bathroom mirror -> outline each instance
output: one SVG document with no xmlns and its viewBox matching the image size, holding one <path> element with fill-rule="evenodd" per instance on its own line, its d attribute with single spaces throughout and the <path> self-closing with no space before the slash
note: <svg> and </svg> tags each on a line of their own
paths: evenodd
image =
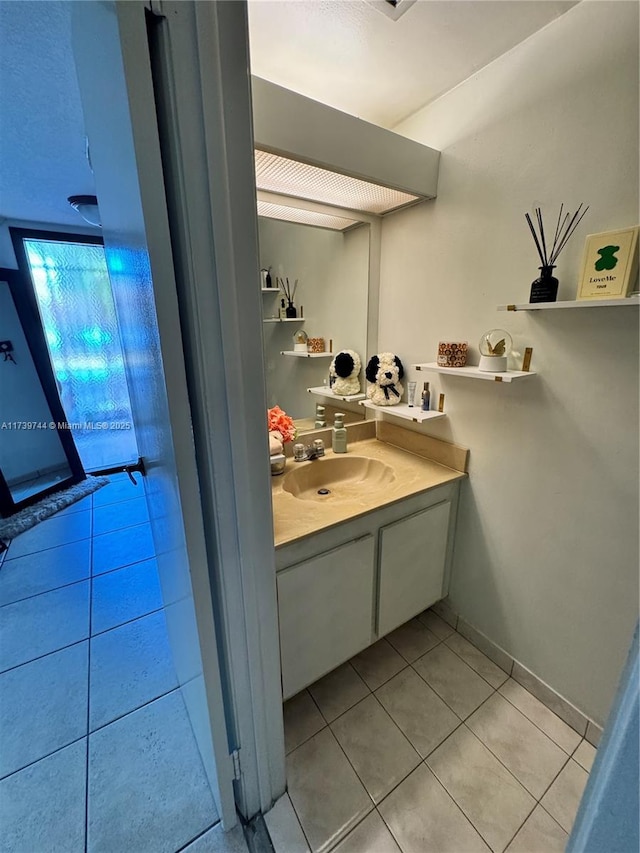
<svg viewBox="0 0 640 853">
<path fill-rule="evenodd" d="M 10 270 L 0 270 L 0 517 L 7 517 L 44 496 L 85 477 L 70 431 L 57 428 L 66 419 L 58 397 L 53 373 L 46 352 L 42 328 L 28 303 L 28 293 L 21 286 L 20 273 Z"/>
<path fill-rule="evenodd" d="M 260 267 L 270 269 L 274 292 L 263 292 L 263 333 L 268 406 L 278 405 L 293 417 L 300 433 L 314 429 L 316 404 L 325 405 L 330 426 L 333 411 L 344 411 L 347 423 L 364 420 L 364 409 L 355 402 L 348 403 L 310 393 L 306 389 L 328 386 L 329 367 L 334 354 L 342 349 L 354 349 L 360 356 L 363 364 L 361 387 L 364 392 L 364 367 L 366 363 L 370 314 L 370 285 L 371 223 L 362 222 L 342 231 L 259 216 Z M 285 356 L 280 353 L 294 351 L 294 334 L 302 328 L 310 338 L 324 338 L 326 353 L 324 357 Z M 276 288 L 276 277 L 288 277 L 291 288 L 298 279 L 294 302 L 298 317 L 281 322 L 279 317 L 282 295 Z"/>
</svg>

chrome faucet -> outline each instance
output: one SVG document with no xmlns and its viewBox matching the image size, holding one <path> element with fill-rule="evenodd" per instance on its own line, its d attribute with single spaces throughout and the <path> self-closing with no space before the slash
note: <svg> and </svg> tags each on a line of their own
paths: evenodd
<svg viewBox="0 0 640 853">
<path fill-rule="evenodd" d="M 301 443 L 296 444 L 293 449 L 295 462 L 310 461 L 317 459 L 325 455 L 324 442 L 320 439 L 315 439 L 313 444 L 306 447 Z"/>
</svg>

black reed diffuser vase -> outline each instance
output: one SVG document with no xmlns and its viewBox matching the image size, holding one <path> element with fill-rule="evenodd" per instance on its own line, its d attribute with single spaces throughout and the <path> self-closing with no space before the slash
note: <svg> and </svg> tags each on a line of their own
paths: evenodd
<svg viewBox="0 0 640 853">
<path fill-rule="evenodd" d="M 551 302 L 555 302 L 557 298 L 558 285 L 559 283 L 557 278 L 553 276 L 553 270 L 556 268 L 552 265 L 540 266 L 540 276 L 532 282 L 529 303 Z"/>
<path fill-rule="evenodd" d="M 563 204 L 561 204 L 553 241 L 549 251 L 547 249 L 542 213 L 540 208 L 534 208 L 538 227 L 537 233 L 528 212 L 525 216 L 534 240 L 541 261 L 540 276 L 532 282 L 529 303 L 556 302 L 559 281 L 553 274 L 558 256 L 588 210 L 588 206 L 582 211 L 582 203 L 573 215 L 567 212 L 562 219 Z"/>
<path fill-rule="evenodd" d="M 287 319 L 293 319 L 297 318 L 297 310 L 293 301 L 295 296 L 298 284 L 298 279 L 296 279 L 293 287 L 291 287 L 288 277 L 284 278 L 276 278 L 277 284 L 287 301 L 285 312 Z"/>
</svg>

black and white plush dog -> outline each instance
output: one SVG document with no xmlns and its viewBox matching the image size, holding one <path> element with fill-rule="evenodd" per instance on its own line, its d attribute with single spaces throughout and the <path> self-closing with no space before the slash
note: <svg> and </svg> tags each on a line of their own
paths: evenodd
<svg viewBox="0 0 640 853">
<path fill-rule="evenodd" d="M 349 350 L 342 350 L 336 354 L 331 363 L 329 373 L 330 373 L 331 389 L 334 394 L 341 396 L 355 395 L 360 393 L 361 388 L 359 375 L 361 370 L 361 360 L 359 356 L 355 351 Z"/>
<path fill-rule="evenodd" d="M 403 386 L 401 382 L 404 376 L 404 369 L 400 358 L 392 353 L 387 352 L 377 354 L 370 359 L 366 368 L 366 378 L 368 382 L 367 391 L 367 398 L 377 405 L 382 406 L 392 406 L 401 402 L 403 391 Z"/>
</svg>

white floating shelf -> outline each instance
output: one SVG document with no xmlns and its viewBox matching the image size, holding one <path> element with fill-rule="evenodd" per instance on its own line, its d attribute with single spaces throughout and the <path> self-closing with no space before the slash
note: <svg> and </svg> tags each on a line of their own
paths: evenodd
<svg viewBox="0 0 640 853">
<path fill-rule="evenodd" d="M 295 322 L 304 322 L 304 318 L 264 318 L 263 321 L 265 323 L 274 323 Z"/>
<path fill-rule="evenodd" d="M 323 397 L 329 398 L 338 401 L 355 402 L 365 399 L 365 394 L 363 393 L 352 395 L 341 396 L 333 393 L 328 386 L 321 386 L 319 387 L 313 387 L 306 389 L 309 393 Z"/>
<path fill-rule="evenodd" d="M 499 311 L 528 311 L 554 309 L 587 308 L 604 307 L 627 307 L 632 306 L 636 307 L 640 304 L 640 300 L 636 297 L 625 297 L 627 298 L 592 300 L 582 300 L 551 302 L 529 303 L 497 306 Z"/>
<path fill-rule="evenodd" d="M 284 356 L 296 357 L 303 358 L 333 358 L 333 353 L 324 352 L 322 353 L 300 352 L 294 351 L 281 351 L 280 354 Z"/>
<path fill-rule="evenodd" d="M 262 287 L 261 290 L 262 293 L 280 293 L 280 292 L 279 288 L 273 287 L 269 288 L 267 287 Z"/>
<path fill-rule="evenodd" d="M 468 366 L 455 368 L 441 367 L 436 363 L 414 364 L 415 369 L 419 371 L 427 371 L 467 378 L 509 383 L 513 381 L 537 375 L 532 371 L 510 371 L 494 373 L 482 371 L 476 366 Z"/>
<path fill-rule="evenodd" d="M 392 406 L 379 406 L 368 400 L 363 400 L 358 403 L 366 408 L 396 417 L 418 423 L 439 418 L 445 417 L 445 413 L 432 410 L 428 411 L 424 411 L 419 407 L 410 407 L 407 403 L 402 403 Z"/>
</svg>

